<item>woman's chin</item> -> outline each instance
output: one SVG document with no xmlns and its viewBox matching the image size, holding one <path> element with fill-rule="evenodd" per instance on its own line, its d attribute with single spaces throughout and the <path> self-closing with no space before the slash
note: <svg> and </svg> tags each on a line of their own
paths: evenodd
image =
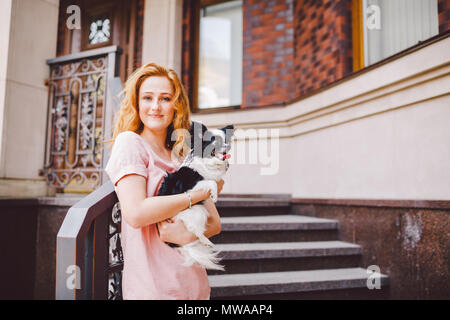
<svg viewBox="0 0 450 320">
<path fill-rule="evenodd" d="M 161 121 L 156 121 L 152 120 L 154 121 L 148 121 L 144 123 L 145 127 L 150 130 L 155 131 L 163 131 L 167 129 L 168 125 L 167 125 Z"/>
</svg>

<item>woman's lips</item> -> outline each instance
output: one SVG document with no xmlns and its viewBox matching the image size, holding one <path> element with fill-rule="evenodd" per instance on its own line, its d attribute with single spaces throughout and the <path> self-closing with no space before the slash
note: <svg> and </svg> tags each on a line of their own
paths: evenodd
<svg viewBox="0 0 450 320">
<path fill-rule="evenodd" d="M 152 118 L 154 118 L 158 119 L 163 117 L 163 115 L 148 115 Z"/>
</svg>

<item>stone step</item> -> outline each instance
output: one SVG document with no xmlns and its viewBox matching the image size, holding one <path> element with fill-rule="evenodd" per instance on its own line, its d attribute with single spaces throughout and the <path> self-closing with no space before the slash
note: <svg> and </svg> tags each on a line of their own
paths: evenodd
<svg viewBox="0 0 450 320">
<path fill-rule="evenodd" d="M 356 297 L 370 296 L 377 293 L 385 293 L 385 290 L 382 292 L 378 289 L 368 290 L 367 285 L 369 275 L 365 269 L 361 268 L 342 268 L 338 269 L 275 272 L 215 275 L 208 276 L 211 288 L 211 297 L 215 299 L 256 299 L 260 298 L 265 299 L 288 298 L 304 298 L 310 296 L 314 298 L 326 297 L 328 293 L 332 292 L 332 297 L 353 298 L 348 290 L 357 290 L 358 294 Z M 371 278 L 379 277 L 380 284 L 382 289 L 389 285 L 389 279 L 386 275 L 370 273 Z M 339 292 L 345 293 L 339 297 Z"/>
<path fill-rule="evenodd" d="M 222 232 L 211 239 L 215 244 L 224 243 L 244 243 L 267 242 L 286 242 L 309 241 L 319 241 L 336 240 L 338 237 L 338 230 L 339 224 L 337 220 L 325 219 L 305 216 L 293 215 L 283 215 L 254 216 L 232 217 L 221 217 Z"/>
<path fill-rule="evenodd" d="M 220 197 L 216 203 L 216 206 L 222 218 L 223 217 L 250 216 L 266 215 L 289 214 L 291 209 L 290 197 Z"/>
<path fill-rule="evenodd" d="M 311 217 L 307 216 L 291 215 L 276 215 L 274 216 L 261 216 L 227 217 L 221 218 L 222 228 L 223 231 L 249 231 L 272 230 L 296 230 L 329 229 L 338 228 L 338 221 L 329 219 Z"/>
<path fill-rule="evenodd" d="M 225 266 L 225 273 L 245 273 L 302 270 L 320 269 L 343 268 L 355 267 L 359 266 L 362 250 L 361 246 L 355 244 L 338 241 L 316 241 L 312 242 L 283 242 L 261 243 L 219 244 L 216 246 L 219 251 L 222 259 L 221 264 Z M 208 274 L 223 274 L 223 271 L 208 270 Z"/>
</svg>

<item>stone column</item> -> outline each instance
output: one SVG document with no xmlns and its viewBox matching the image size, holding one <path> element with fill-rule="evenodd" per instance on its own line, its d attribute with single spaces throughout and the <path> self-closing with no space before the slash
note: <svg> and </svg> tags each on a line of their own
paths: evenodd
<svg viewBox="0 0 450 320">
<path fill-rule="evenodd" d="M 142 63 L 143 65 L 150 62 L 155 62 L 167 67 L 174 69 L 181 78 L 182 31 L 182 18 L 183 0 L 145 0 L 143 36 L 143 42 Z"/>
<path fill-rule="evenodd" d="M 47 191 L 45 179 L 39 176 L 39 171 L 44 165 L 47 105 L 47 88 L 44 83 L 49 74 L 49 69 L 45 60 L 56 56 L 59 0 L 1 0 L 0 5 L 0 196 L 17 197 L 32 197 L 46 195 Z"/>
</svg>

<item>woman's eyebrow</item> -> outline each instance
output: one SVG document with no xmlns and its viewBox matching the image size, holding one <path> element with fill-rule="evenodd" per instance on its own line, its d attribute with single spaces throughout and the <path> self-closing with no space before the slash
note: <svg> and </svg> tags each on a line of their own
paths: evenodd
<svg viewBox="0 0 450 320">
<path fill-rule="evenodd" d="M 148 91 L 144 91 L 143 94 L 154 94 L 154 92 Z M 162 92 L 159 94 L 163 94 L 172 95 L 171 93 L 167 92 Z"/>
</svg>

